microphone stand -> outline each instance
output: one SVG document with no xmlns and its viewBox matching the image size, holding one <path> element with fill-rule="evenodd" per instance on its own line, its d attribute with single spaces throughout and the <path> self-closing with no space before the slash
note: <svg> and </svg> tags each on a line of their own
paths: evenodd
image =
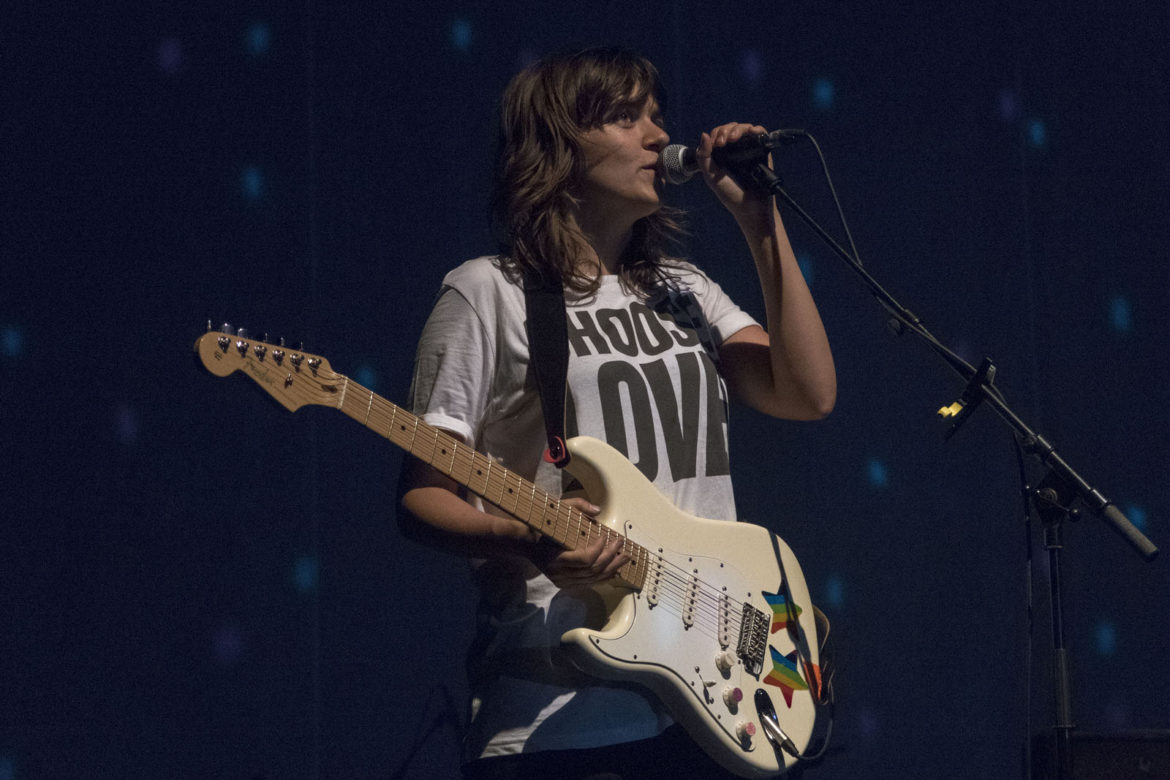
<svg viewBox="0 0 1170 780">
<path fill-rule="evenodd" d="M 996 368 L 988 357 L 977 370 L 938 341 L 917 317 L 880 286 L 856 258 L 840 245 L 785 191 L 780 177 L 766 163 L 768 148 L 762 148 L 745 157 L 721 161 L 738 183 L 781 199 L 858 275 L 890 317 L 897 333 L 909 331 L 919 336 L 938 356 L 967 382 L 959 400 L 938 412 L 953 421 L 944 438 L 949 439 L 981 403 L 989 405 L 1014 432 L 1022 450 L 1037 459 L 1045 468 L 1045 475 L 1035 488 L 1025 484 L 1023 490 L 1044 523 L 1044 542 L 1048 553 L 1056 714 L 1053 730 L 1056 749 L 1056 776 L 1062 780 L 1072 777 L 1071 732 L 1073 728 L 1068 652 L 1065 646 L 1061 570 L 1064 519 L 1076 519 L 1080 512 L 1072 504 L 1079 500 L 1110 526 L 1146 561 L 1153 561 L 1159 551 L 1110 500 L 1086 482 L 1043 436 L 1033 431 L 1010 408 L 994 384 Z"/>
</svg>

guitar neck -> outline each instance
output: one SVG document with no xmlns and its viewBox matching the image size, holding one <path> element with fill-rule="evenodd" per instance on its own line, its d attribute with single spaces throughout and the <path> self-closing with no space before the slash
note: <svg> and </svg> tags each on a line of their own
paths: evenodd
<svg viewBox="0 0 1170 780">
<path fill-rule="evenodd" d="M 614 531 L 593 521 L 589 516 L 539 488 L 535 484 L 504 467 L 445 432 L 342 375 L 338 375 L 336 406 L 345 414 L 506 512 L 566 549 L 572 550 L 589 545 L 602 536 L 608 539 L 616 535 Z M 622 550 L 633 559 L 618 571 L 622 579 L 636 587 L 641 587 L 648 564 L 647 550 L 625 538 Z"/>
</svg>

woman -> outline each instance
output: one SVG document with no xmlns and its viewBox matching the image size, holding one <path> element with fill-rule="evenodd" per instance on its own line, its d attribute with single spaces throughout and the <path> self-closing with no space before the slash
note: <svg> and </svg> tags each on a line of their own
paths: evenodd
<svg viewBox="0 0 1170 780">
<path fill-rule="evenodd" d="M 826 335 L 771 198 L 743 189 L 712 160 L 712 150 L 764 128 L 733 122 L 704 133 L 696 154 L 704 180 L 740 226 L 759 275 L 767 316 L 766 330 L 736 306 L 698 269 L 669 255 L 680 228 L 660 200 L 659 153 L 670 139 L 661 126 L 658 74 L 650 62 L 622 50 L 595 49 L 542 60 L 514 77 L 503 96 L 494 213 L 504 238 L 501 255 L 472 260 L 449 273 L 420 341 L 412 393 L 414 411 L 552 493 L 561 494 L 564 476 L 540 457 L 546 443 L 539 399 L 530 377 L 522 277 L 530 272 L 563 282 L 570 347 L 567 431 L 602 439 L 625 454 L 676 506 L 694 515 L 735 520 L 727 456 L 726 407 L 727 393 L 769 415 L 791 419 L 817 419 L 829 413 L 835 401 L 835 373 Z M 627 560 L 617 540 L 565 553 L 551 549 L 520 523 L 481 501 L 467 502 L 456 484 L 421 463 L 411 462 L 402 478 L 402 522 L 410 533 L 479 560 L 474 573 L 482 595 L 478 616 L 479 632 L 469 668 L 473 697 L 465 773 L 473 777 L 526 777 L 549 772 L 577 777 L 648 776 L 654 771 L 679 776 L 666 755 L 701 777 L 717 770 L 670 723 L 659 704 L 643 691 L 575 676 L 557 661 L 557 644 L 562 631 L 580 625 L 597 603 L 589 586 L 610 579 Z M 655 305 L 664 290 L 693 293 L 703 312 L 700 324 Z M 567 501 L 592 515 L 598 508 L 576 497 Z"/>
</svg>

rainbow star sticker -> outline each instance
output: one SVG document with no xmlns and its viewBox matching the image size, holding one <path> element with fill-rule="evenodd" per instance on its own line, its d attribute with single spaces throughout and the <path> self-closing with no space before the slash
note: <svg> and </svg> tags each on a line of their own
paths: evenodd
<svg viewBox="0 0 1170 780">
<path fill-rule="evenodd" d="M 791 708 L 793 690 L 808 690 L 807 685 L 797 669 L 796 660 L 796 651 L 794 650 L 785 657 L 769 644 L 769 650 L 774 669 L 764 678 L 764 683 L 779 687 L 788 707 Z"/>
<path fill-rule="evenodd" d="M 762 594 L 772 610 L 773 616 L 770 633 L 774 633 L 786 627 L 790 618 L 797 620 L 802 613 L 802 608 L 794 603 L 790 609 L 783 594 L 770 594 L 766 592 Z"/>
</svg>

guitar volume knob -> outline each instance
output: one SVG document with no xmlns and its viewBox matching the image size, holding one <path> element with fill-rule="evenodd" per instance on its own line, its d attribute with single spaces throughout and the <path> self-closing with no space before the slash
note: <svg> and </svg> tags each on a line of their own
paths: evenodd
<svg viewBox="0 0 1170 780">
<path fill-rule="evenodd" d="M 725 677 L 729 674 L 736 662 L 736 655 L 730 650 L 723 650 L 716 655 L 715 660 L 716 667 Z"/>
<path fill-rule="evenodd" d="M 750 744 L 752 739 L 756 733 L 756 725 L 750 721 L 739 721 L 735 728 L 736 735 L 741 742 L 746 745 Z"/>
<path fill-rule="evenodd" d="M 738 687 L 730 686 L 726 686 L 722 692 L 723 701 L 730 711 L 735 712 L 743 698 L 742 690 Z"/>
</svg>

